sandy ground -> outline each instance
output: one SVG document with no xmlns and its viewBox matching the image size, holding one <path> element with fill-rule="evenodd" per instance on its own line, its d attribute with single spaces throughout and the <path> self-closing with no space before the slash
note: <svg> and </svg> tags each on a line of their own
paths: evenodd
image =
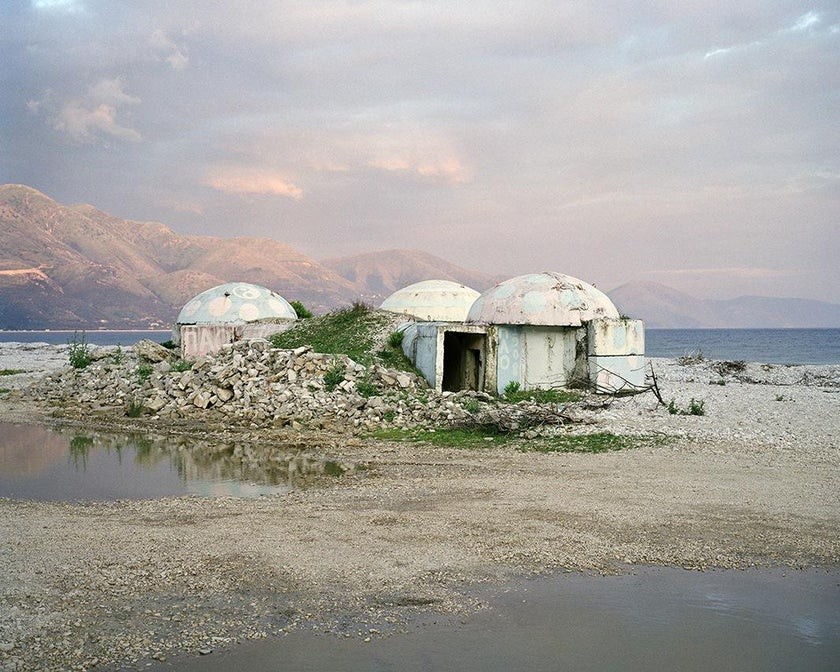
<svg viewBox="0 0 840 672">
<path fill-rule="evenodd" d="M 689 367 L 655 359 L 662 396 L 684 408 L 692 398 L 704 401 L 706 416 L 670 415 L 650 394 L 617 400 L 596 416 L 597 430 L 667 437 L 660 445 L 604 454 L 538 454 L 508 449 L 460 450 L 370 441 L 352 437 L 311 437 L 311 450 L 370 467 L 287 494 L 258 500 L 178 498 L 147 501 L 71 504 L 0 500 L 0 670 L 106 668 L 169 655 L 176 651 L 198 652 L 313 624 L 340 633 L 387 633 L 421 612 L 468 612 L 477 607 L 466 588 L 478 582 L 503 580 L 524 573 L 576 569 L 619 573 L 628 563 L 692 568 L 774 566 L 838 568 L 840 550 L 840 367 L 750 367 L 734 374 L 705 361 Z M 0 387 L 15 389 L 62 359 L 0 347 L 0 368 L 25 368 L 31 373 L 3 377 Z M 0 394 L 0 421 L 55 422 L 38 409 L 8 393 Z M 281 439 L 267 433 L 260 438 L 267 446 Z"/>
</svg>

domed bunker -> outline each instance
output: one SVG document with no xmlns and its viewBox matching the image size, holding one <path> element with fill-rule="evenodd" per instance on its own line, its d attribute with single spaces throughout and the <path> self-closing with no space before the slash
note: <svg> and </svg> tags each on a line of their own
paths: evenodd
<svg viewBox="0 0 840 672">
<path fill-rule="evenodd" d="M 217 352 L 224 344 L 253 338 L 264 338 L 289 328 L 297 318 L 294 308 L 279 294 L 265 287 L 243 282 L 233 282 L 216 286 L 202 292 L 187 302 L 179 313 L 173 334 L 180 343 L 183 357 L 190 358 Z"/>
<path fill-rule="evenodd" d="M 500 283 L 478 296 L 462 324 L 415 325 L 410 338 L 404 338 L 403 348 L 431 385 L 442 391 L 467 389 L 482 390 L 501 394 L 510 383 L 517 383 L 522 390 L 583 387 L 609 392 L 644 386 L 644 330 L 642 321 L 623 318 L 607 295 L 584 281 L 561 273 L 548 272 L 518 276 Z"/>
<path fill-rule="evenodd" d="M 471 306 L 480 295 L 477 291 L 458 283 L 445 280 L 425 280 L 407 286 L 396 291 L 382 302 L 380 309 L 425 321 L 458 322 L 465 321 Z"/>
</svg>

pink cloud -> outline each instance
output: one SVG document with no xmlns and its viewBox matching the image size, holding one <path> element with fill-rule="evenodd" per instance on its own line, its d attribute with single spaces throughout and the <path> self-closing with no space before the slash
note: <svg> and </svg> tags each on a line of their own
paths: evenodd
<svg viewBox="0 0 840 672">
<path fill-rule="evenodd" d="M 218 173 L 209 177 L 204 183 L 216 190 L 227 193 L 241 194 L 277 195 L 299 200 L 303 197 L 303 189 L 281 176 L 253 171 L 233 171 L 224 173 Z"/>
</svg>

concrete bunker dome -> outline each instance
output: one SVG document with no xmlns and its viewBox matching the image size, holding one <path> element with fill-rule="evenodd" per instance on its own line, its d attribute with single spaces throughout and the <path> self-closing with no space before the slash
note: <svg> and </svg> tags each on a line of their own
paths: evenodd
<svg viewBox="0 0 840 672">
<path fill-rule="evenodd" d="M 499 283 L 479 296 L 469 310 L 466 322 L 503 325 L 563 326 L 576 327 L 599 318 L 619 318 L 620 314 L 607 295 L 586 282 L 572 276 L 554 272 L 544 272 L 518 276 Z"/>
<path fill-rule="evenodd" d="M 452 281 L 433 279 L 411 284 L 394 292 L 381 303 L 380 309 L 426 321 L 462 322 L 466 319 L 469 309 L 479 296 L 479 292 L 464 285 Z"/>
<path fill-rule="evenodd" d="M 194 297 L 184 305 L 177 318 L 177 325 L 204 325 L 241 324 L 262 320 L 297 320 L 297 315 L 293 307 L 280 295 L 266 287 L 242 282 L 233 282 L 219 285 L 204 291 Z"/>
</svg>

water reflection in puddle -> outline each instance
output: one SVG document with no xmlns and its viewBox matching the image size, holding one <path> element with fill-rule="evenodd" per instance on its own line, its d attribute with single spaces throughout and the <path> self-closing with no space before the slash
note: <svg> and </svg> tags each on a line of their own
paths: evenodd
<svg viewBox="0 0 840 672">
<path fill-rule="evenodd" d="M 418 672 L 453 669 L 462 672 L 508 672 L 512 670 L 572 670 L 576 672 L 620 672 L 736 670 L 740 672 L 833 672 L 840 669 L 840 578 L 836 571 L 785 572 L 776 570 L 690 572 L 671 568 L 638 568 L 633 575 L 602 577 L 571 574 L 514 581 L 504 586 L 480 588 L 476 593 L 490 607 L 465 618 L 431 617 L 392 637 L 362 639 L 367 632 L 351 628 L 349 638 L 299 629 L 282 638 L 246 644 L 208 656 L 182 655 L 148 668 L 150 672 L 219 672 L 236 668 L 256 672 L 347 670 Z"/>
<path fill-rule="evenodd" d="M 199 442 L 181 438 L 117 435 L 48 429 L 41 426 L 0 423 L 0 497 L 57 501 L 140 499 L 182 495 L 256 497 L 287 492 L 294 486 L 321 475 L 337 476 L 344 472 L 344 467 L 332 461 L 312 458 L 299 451 Z"/>
</svg>

